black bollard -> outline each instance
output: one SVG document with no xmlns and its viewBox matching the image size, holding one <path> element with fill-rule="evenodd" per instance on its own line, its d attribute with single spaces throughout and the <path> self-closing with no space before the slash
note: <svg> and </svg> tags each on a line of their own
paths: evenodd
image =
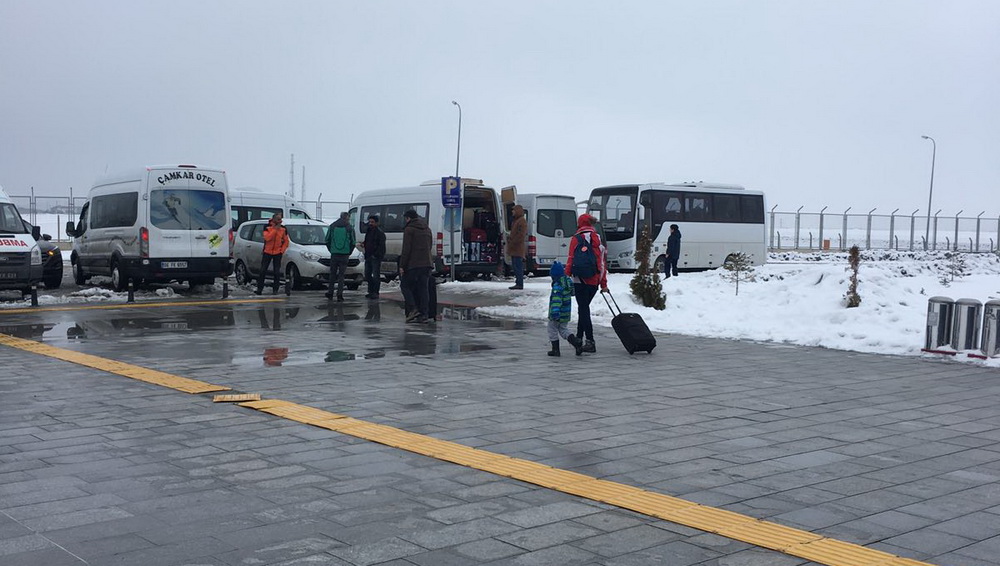
<svg viewBox="0 0 1000 566">
<path fill-rule="evenodd" d="M 37 284 L 33 284 L 31 287 L 31 306 L 36 307 L 38 306 Z"/>
<path fill-rule="evenodd" d="M 127 303 L 135 303 L 134 292 L 134 285 L 132 279 L 128 279 L 128 285 L 127 289 L 128 293 L 127 298 Z"/>
<path fill-rule="evenodd" d="M 229 297 L 229 287 L 228 280 L 224 280 L 223 285 L 222 298 L 225 299 Z"/>
<path fill-rule="evenodd" d="M 284 289 L 286 296 L 291 296 L 292 288 L 291 284 L 289 280 L 286 280 L 284 287 Z"/>
</svg>

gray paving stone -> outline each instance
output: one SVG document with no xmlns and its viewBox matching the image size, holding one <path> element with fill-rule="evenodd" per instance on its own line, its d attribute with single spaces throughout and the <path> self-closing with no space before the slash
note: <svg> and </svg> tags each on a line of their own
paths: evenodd
<svg viewBox="0 0 1000 566">
<path fill-rule="evenodd" d="M 35 534 L 31 534 L 12 538 L 0 539 L 0 557 L 4 556 L 8 556 L 50 548 L 55 548 L 54 544 L 43 536 Z"/>
<path fill-rule="evenodd" d="M 502 541 L 530 551 L 539 550 L 543 548 L 576 541 L 601 534 L 602 531 L 571 521 L 561 521 L 498 536 L 497 538 Z"/>
<path fill-rule="evenodd" d="M 543 331 L 536 322 L 447 320 L 433 329 L 410 331 L 386 304 L 380 324 L 364 322 L 365 303 L 356 303 L 357 321 L 318 321 L 329 313 L 306 292 L 291 298 L 280 334 L 260 330 L 257 308 L 238 304 L 190 309 L 210 316 L 221 309 L 236 322 L 231 327 L 185 333 L 142 333 L 69 342 L 59 332 L 42 338 L 56 345 L 199 378 L 392 426 L 763 517 L 780 516 L 796 525 L 941 564 L 988 560 L 998 534 L 990 519 L 1000 516 L 1000 388 L 996 369 L 904 358 L 671 336 L 673 372 L 649 372 L 649 361 L 627 357 L 608 328 L 598 328 L 599 353 L 567 375 L 561 370 L 575 358 L 551 360 L 525 344 L 525 335 Z M 594 502 L 229 405 L 22 352 L 0 347 L 0 366 L 31 368 L 32 379 L 1 375 L 0 390 L 14 410 L 0 413 L 0 509 L 24 508 L 54 542 L 92 549 L 98 563 L 233 565 L 257 558 L 268 563 L 438 565 L 488 562 L 507 564 L 622 563 L 807 564 L 797 559 Z M 328 350 L 369 352 L 374 339 L 386 357 L 331 364 L 321 361 Z M 85 324 L 116 311 L 5 316 L 14 321 L 39 317 Z M 264 368 L 261 355 L 278 338 L 292 344 L 286 366 Z M 66 556 L 42 548 L 15 554 L 31 563 L 59 564 Z M 0 542 L 31 535 L 23 526 L 0 523 Z M 314 539 L 342 544 L 326 551 L 293 542 Z M 135 308 L 126 315 L 154 321 L 163 314 Z M 461 344 L 489 344 L 493 349 L 461 353 Z M 647 546 L 636 531 L 667 538 Z M 398 350 L 428 351 L 427 355 L 399 356 Z M 613 549 L 615 556 L 596 554 L 598 548 Z M 119 544 L 123 554 L 101 554 Z M 143 539 L 152 547 L 127 549 Z M 520 539 L 536 551 L 508 543 Z"/>
</svg>

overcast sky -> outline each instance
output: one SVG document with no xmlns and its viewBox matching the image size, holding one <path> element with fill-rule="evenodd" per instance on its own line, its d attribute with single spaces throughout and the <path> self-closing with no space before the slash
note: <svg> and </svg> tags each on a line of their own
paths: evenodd
<svg viewBox="0 0 1000 566">
<path fill-rule="evenodd" d="M 1000 1 L 650 1 L 646 2 L 522 1 L 168 1 L 0 0 L 0 183 L 12 194 L 82 194 L 103 173 L 139 165 L 189 163 L 224 167 L 233 186 L 253 185 L 277 192 L 289 190 L 289 156 L 294 152 L 296 182 L 306 167 L 306 199 L 345 200 L 365 189 L 410 185 L 455 173 L 459 113 L 452 100 L 463 105 L 460 172 L 497 187 L 516 184 L 521 192 L 557 192 L 584 198 L 594 186 L 639 182 L 701 180 L 734 183 L 767 192 L 768 206 L 857 212 L 926 209 L 933 149 L 925 134 L 938 141 L 933 204 L 946 214 L 1000 214 Z"/>
</svg>

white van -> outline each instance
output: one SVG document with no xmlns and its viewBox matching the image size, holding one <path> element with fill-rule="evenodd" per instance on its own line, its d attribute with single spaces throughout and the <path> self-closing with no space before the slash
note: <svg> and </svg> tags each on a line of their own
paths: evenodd
<svg viewBox="0 0 1000 566">
<path fill-rule="evenodd" d="M 537 276 L 547 274 L 553 262 L 558 261 L 565 264 L 567 260 L 569 240 L 577 230 L 577 207 L 574 197 L 568 195 L 546 194 L 517 194 L 516 201 L 524 208 L 528 227 L 527 236 L 527 254 L 525 260 L 525 271 Z M 507 231 L 509 235 L 510 224 L 513 220 L 511 211 L 512 205 L 507 205 Z"/>
<path fill-rule="evenodd" d="M 242 187 L 229 190 L 232 226 L 235 231 L 245 222 L 253 220 L 267 220 L 280 211 L 286 220 L 293 219 L 311 219 L 310 215 L 290 197 L 284 194 L 272 193 L 253 187 Z"/>
<path fill-rule="evenodd" d="M 34 227 L 29 231 L 17 208 L 4 190 L 0 186 L 0 290 L 19 290 L 24 294 L 30 294 L 32 287 L 42 279 L 43 265 L 41 251 L 37 242 L 41 236 L 39 227 Z"/>
<path fill-rule="evenodd" d="M 114 290 L 123 291 L 129 282 L 153 282 L 186 281 L 193 285 L 213 282 L 217 278 L 226 278 L 232 271 L 232 232 L 226 176 L 224 170 L 191 165 L 144 167 L 100 180 L 91 188 L 77 224 L 67 223 L 67 234 L 73 237 L 72 263 L 75 282 L 81 286 L 93 275 L 110 275 Z"/>
<path fill-rule="evenodd" d="M 455 279 L 470 280 L 477 274 L 495 274 L 501 268 L 503 260 L 502 236 L 503 218 L 502 201 L 514 202 L 514 191 L 503 191 L 503 195 L 477 179 L 463 178 L 462 208 L 446 209 L 442 203 L 441 180 L 426 181 L 419 186 L 365 191 L 356 196 L 349 207 L 350 219 L 359 243 L 363 242 L 369 215 L 379 215 L 380 226 L 386 235 L 386 255 L 379 271 L 389 279 L 398 275 L 398 259 L 402 249 L 403 229 L 405 225 L 403 214 L 411 208 L 427 221 L 433 237 L 436 274 L 449 273 L 452 260 L 455 265 Z M 456 253 L 452 253 L 452 238 L 455 243 Z M 446 215 L 450 209 L 453 222 Z"/>
</svg>

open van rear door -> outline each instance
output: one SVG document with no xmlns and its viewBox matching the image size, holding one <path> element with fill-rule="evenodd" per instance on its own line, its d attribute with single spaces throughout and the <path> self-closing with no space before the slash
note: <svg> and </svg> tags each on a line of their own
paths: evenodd
<svg viewBox="0 0 1000 566">
<path fill-rule="evenodd" d="M 501 225 L 505 227 L 505 233 L 509 233 L 513 219 L 512 208 L 516 204 L 517 190 L 515 184 L 501 189 L 501 201 L 504 218 Z"/>
</svg>

